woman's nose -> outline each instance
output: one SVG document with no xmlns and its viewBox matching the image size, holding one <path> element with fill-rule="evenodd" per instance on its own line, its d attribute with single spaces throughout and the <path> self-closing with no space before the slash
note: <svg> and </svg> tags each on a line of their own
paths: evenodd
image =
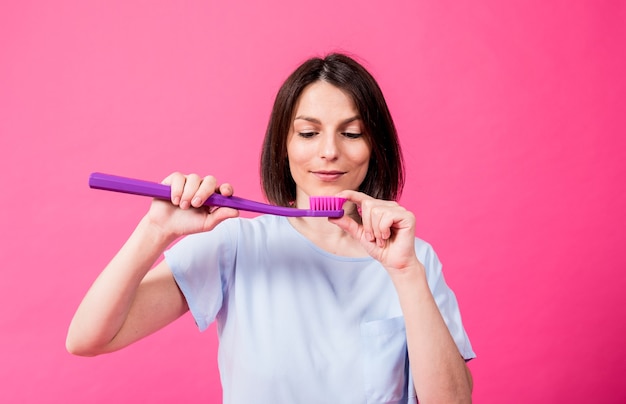
<svg viewBox="0 0 626 404">
<path fill-rule="evenodd" d="M 332 134 L 323 134 L 323 136 L 320 136 L 320 157 L 328 159 L 337 159 L 339 152 L 336 135 Z"/>
</svg>

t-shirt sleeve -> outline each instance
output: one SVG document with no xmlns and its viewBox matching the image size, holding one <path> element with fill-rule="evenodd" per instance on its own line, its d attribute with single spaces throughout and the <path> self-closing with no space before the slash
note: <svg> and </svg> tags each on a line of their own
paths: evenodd
<svg viewBox="0 0 626 404">
<path fill-rule="evenodd" d="M 420 260 L 426 268 L 428 283 L 436 303 L 451 334 L 461 354 L 466 361 L 475 358 L 475 354 L 463 325 L 459 306 L 455 294 L 446 283 L 444 277 L 442 270 L 442 265 L 433 249 L 429 244 L 417 241 L 416 245 L 416 249 Z"/>
<path fill-rule="evenodd" d="M 172 272 L 175 279 L 187 302 L 190 311 L 200 331 L 205 331 L 215 319 L 222 306 L 225 291 L 228 287 L 234 267 L 236 248 L 236 238 L 234 234 L 237 228 L 235 219 L 230 219 L 221 223 L 210 232 L 200 233 L 187 236 L 165 252 L 165 259 Z"/>
</svg>

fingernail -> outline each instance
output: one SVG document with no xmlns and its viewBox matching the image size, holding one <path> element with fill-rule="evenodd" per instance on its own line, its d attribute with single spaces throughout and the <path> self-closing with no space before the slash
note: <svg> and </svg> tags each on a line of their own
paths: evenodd
<svg viewBox="0 0 626 404">
<path fill-rule="evenodd" d="M 200 206 L 201 202 L 201 201 L 200 197 L 194 197 L 192 201 L 192 205 L 196 207 Z"/>
</svg>

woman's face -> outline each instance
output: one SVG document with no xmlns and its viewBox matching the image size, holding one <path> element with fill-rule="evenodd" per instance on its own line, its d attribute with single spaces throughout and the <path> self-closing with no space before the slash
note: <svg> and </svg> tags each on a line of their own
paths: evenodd
<svg viewBox="0 0 626 404">
<path fill-rule="evenodd" d="M 296 104 L 293 122 L 287 138 L 287 151 L 291 174 L 296 184 L 296 202 L 298 208 L 307 208 L 309 204 L 308 196 L 331 196 L 343 190 L 357 190 L 367 174 L 371 148 L 365 137 L 363 124 L 356 107 L 350 97 L 338 88 L 324 81 L 318 81 L 305 88 Z"/>
</svg>

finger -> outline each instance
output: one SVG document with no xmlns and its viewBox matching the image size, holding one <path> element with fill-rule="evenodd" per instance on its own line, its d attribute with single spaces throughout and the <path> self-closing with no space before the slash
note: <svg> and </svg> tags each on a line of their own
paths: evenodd
<svg viewBox="0 0 626 404">
<path fill-rule="evenodd" d="M 371 201 L 364 201 L 362 216 L 368 218 L 369 224 L 372 228 L 367 230 L 372 232 L 374 239 L 380 247 L 384 246 L 385 241 L 391 237 L 392 233 L 392 229 L 396 221 L 401 215 L 404 210 L 403 208 L 398 209 L 399 205 L 393 201 L 384 201 L 372 199 Z"/>
<path fill-rule="evenodd" d="M 372 204 L 372 200 L 363 200 L 360 205 L 361 211 L 361 217 L 364 235 L 367 241 L 374 242 L 376 238 L 374 227 L 376 223 L 376 219 L 373 215 L 371 204 Z"/>
<path fill-rule="evenodd" d="M 349 190 L 345 190 L 336 194 L 335 197 L 344 198 L 348 201 L 352 202 L 358 206 L 360 206 L 363 201 L 374 199 L 366 194 L 357 191 Z"/>
<path fill-rule="evenodd" d="M 368 230 L 372 235 L 372 239 L 369 241 L 375 242 L 380 247 L 384 246 L 385 239 L 383 238 L 384 230 L 384 226 L 382 220 L 385 214 L 384 206 L 383 208 L 375 203 L 365 203 L 364 215 L 368 216 L 370 225 L 370 229 Z"/>
<path fill-rule="evenodd" d="M 171 174 L 162 181 L 163 184 L 170 185 L 171 191 L 171 202 L 175 205 L 179 206 L 185 183 L 185 176 L 178 172 L 176 172 Z"/>
<path fill-rule="evenodd" d="M 391 230 L 393 225 L 395 221 L 393 217 L 391 215 L 387 214 L 380 218 L 381 219 L 379 223 L 380 229 L 380 238 L 384 240 L 388 240 L 391 236 Z"/>
<path fill-rule="evenodd" d="M 369 210 L 365 207 L 366 214 L 364 211 L 364 205 L 368 205 L 374 201 L 375 199 L 366 194 L 359 192 L 351 190 L 345 190 L 334 196 L 338 197 L 345 198 L 350 202 L 354 203 L 361 217 L 362 226 L 363 234 L 367 241 L 373 241 L 374 239 L 371 222 L 371 218 L 369 214 Z"/>
<path fill-rule="evenodd" d="M 400 232 L 408 235 L 411 234 L 411 237 L 415 237 L 415 218 L 414 214 L 403 207 L 394 202 L 389 202 L 388 206 L 384 206 L 384 213 L 381 217 L 379 222 L 380 234 L 381 239 L 386 242 L 392 238 Z"/>
<path fill-rule="evenodd" d="M 191 206 L 198 208 L 202 206 L 210 195 L 211 195 L 215 192 L 216 188 L 217 181 L 215 177 L 211 176 L 205 176 L 200 182 L 195 192 L 191 201 Z"/>
<path fill-rule="evenodd" d="M 378 227 L 377 242 L 379 246 L 383 247 L 387 241 L 391 236 L 391 229 L 394 223 L 394 218 L 390 211 L 385 211 L 383 215 L 381 215 L 379 220 Z"/>
<path fill-rule="evenodd" d="M 374 238 L 379 246 L 384 240 L 382 234 L 382 217 L 384 214 L 379 207 L 374 207 L 370 209 L 371 222 L 372 230 Z"/>
<path fill-rule="evenodd" d="M 212 212 L 210 216 L 213 220 L 213 224 L 209 230 L 210 230 L 218 224 L 227 219 L 237 217 L 239 216 L 239 210 L 231 208 L 221 207 L 216 209 Z"/>
<path fill-rule="evenodd" d="M 190 174 L 186 176 L 186 177 L 184 186 L 179 206 L 182 210 L 191 207 L 191 201 L 197 191 L 199 187 L 201 182 L 201 178 L 196 174 Z"/>
<path fill-rule="evenodd" d="M 228 183 L 223 183 L 225 184 L 221 184 L 218 188 L 218 192 L 222 195 L 227 196 L 232 196 L 234 192 L 233 186 Z"/>
</svg>

